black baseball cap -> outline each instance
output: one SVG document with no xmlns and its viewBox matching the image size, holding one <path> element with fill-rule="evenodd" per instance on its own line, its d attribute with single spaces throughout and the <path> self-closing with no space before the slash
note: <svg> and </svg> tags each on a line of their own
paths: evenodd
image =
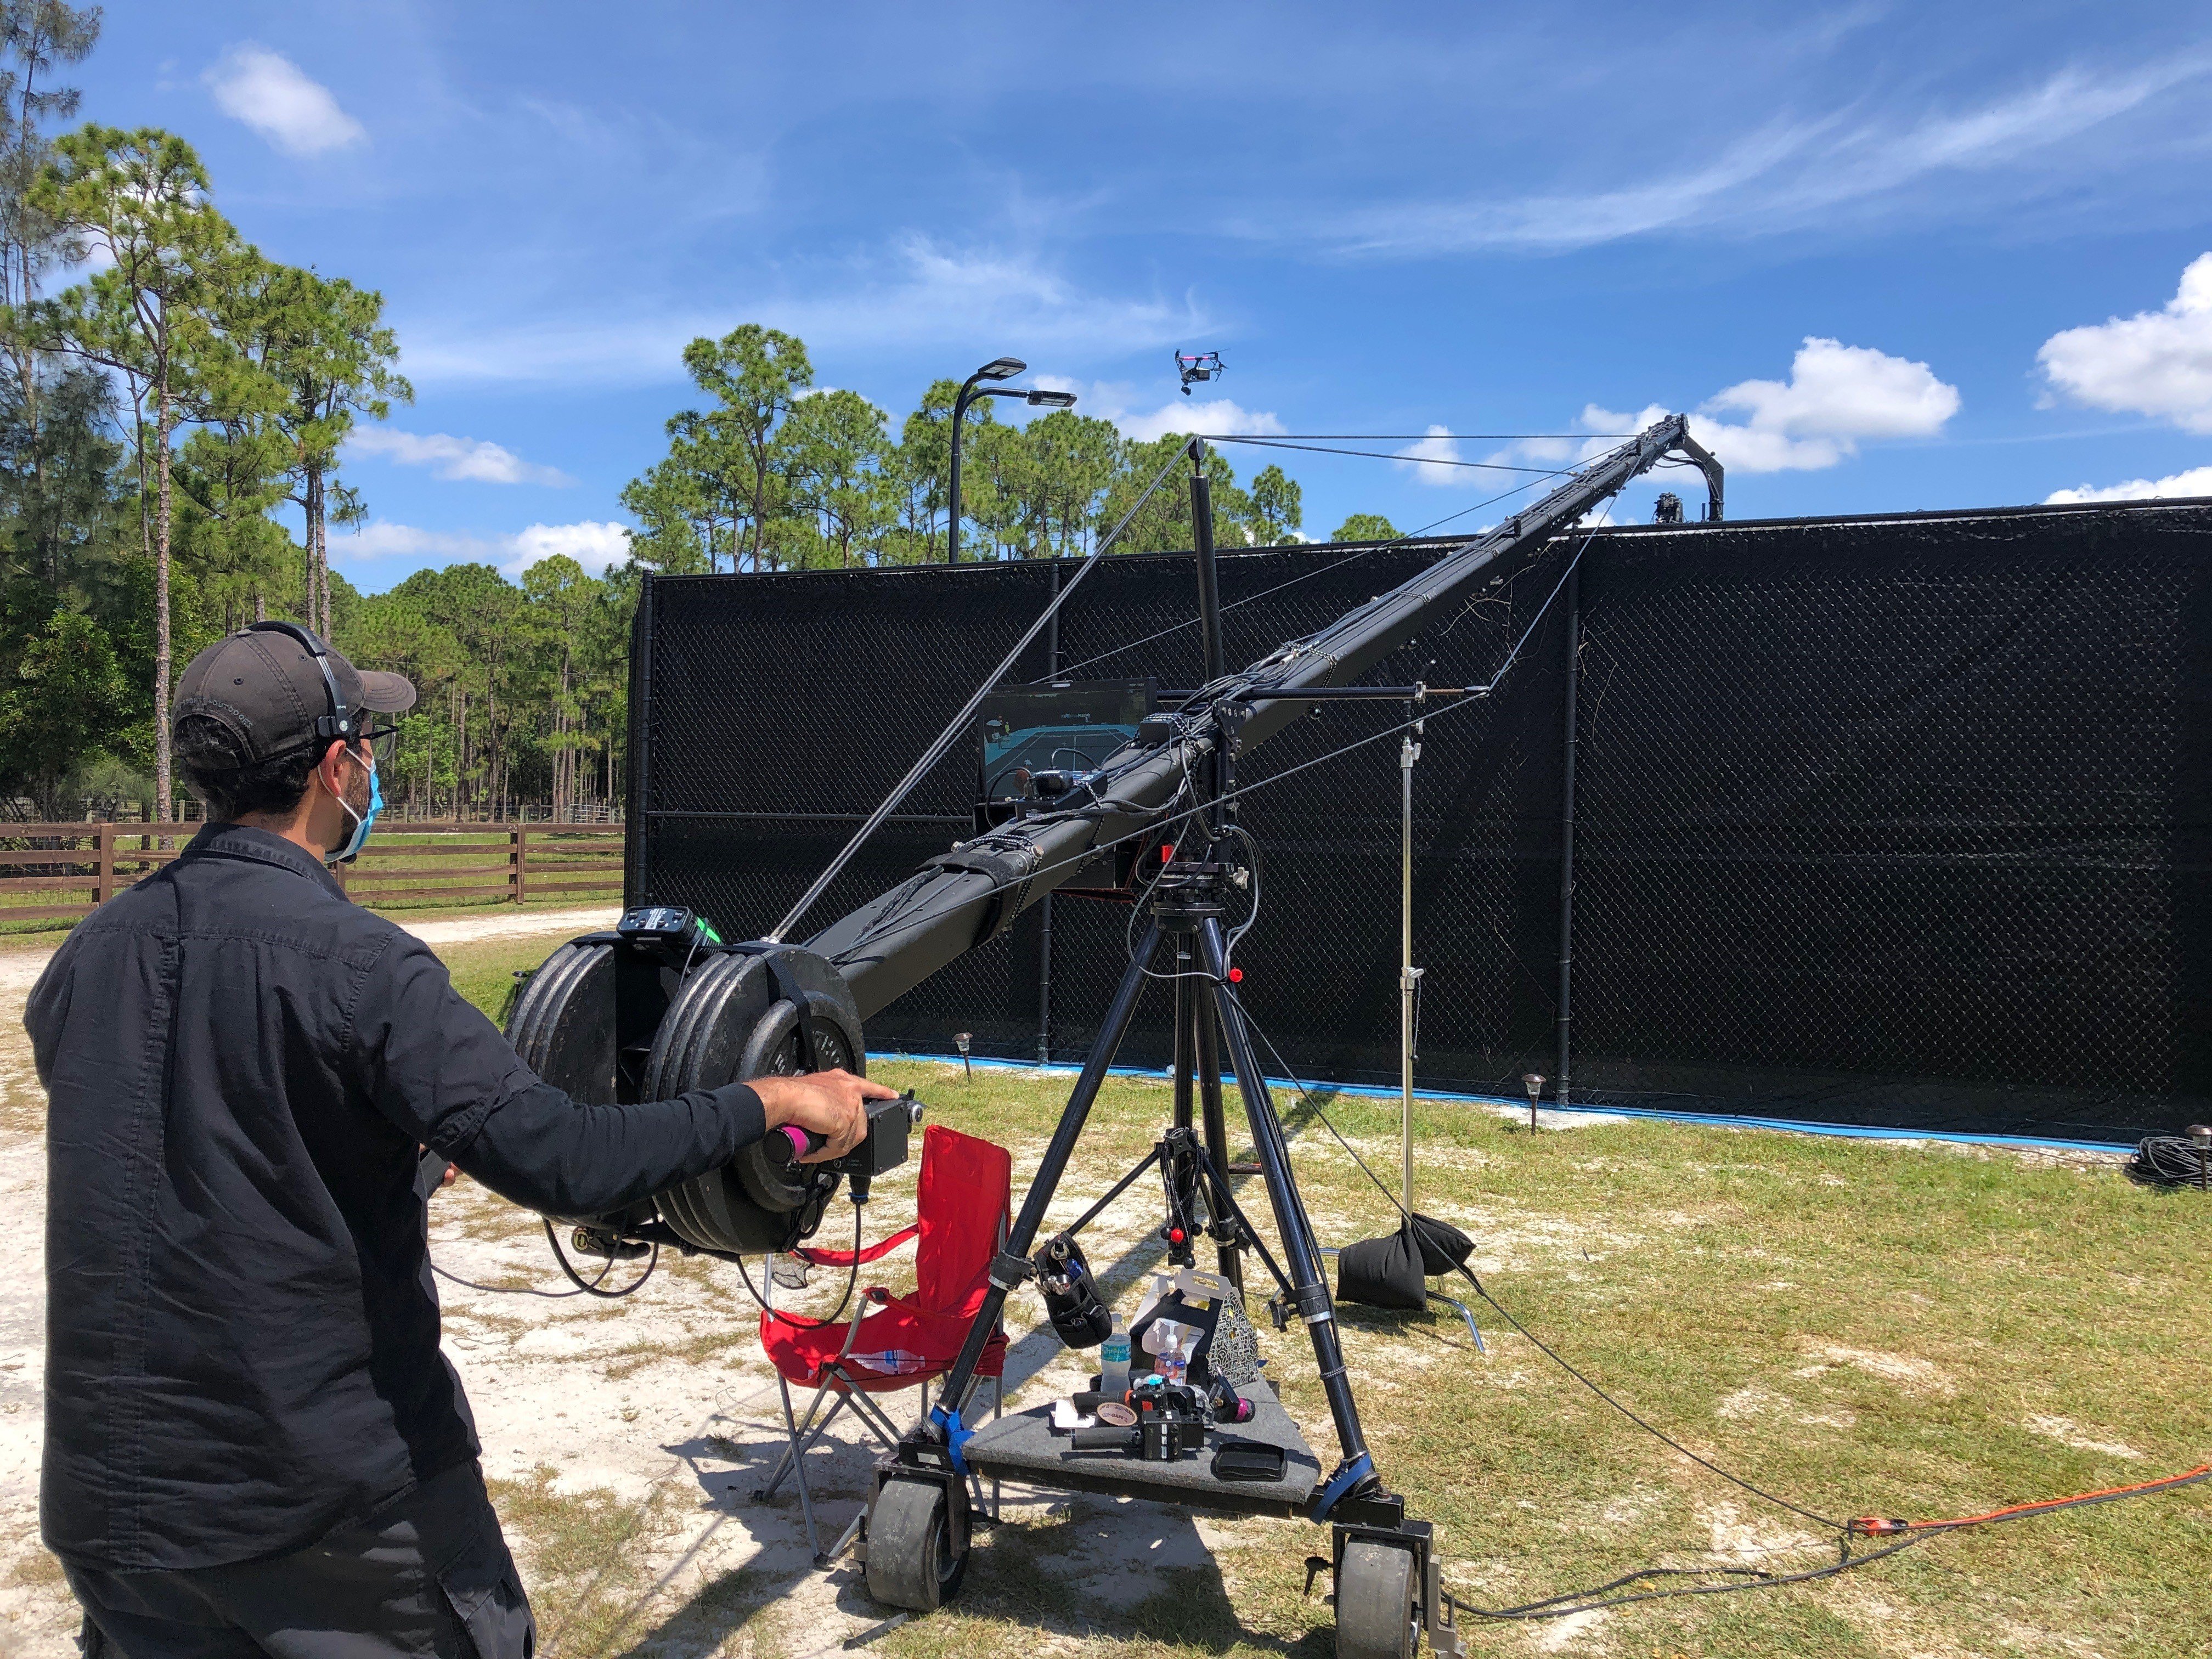
<svg viewBox="0 0 2212 1659">
<path fill-rule="evenodd" d="M 310 630 L 296 623 L 266 621 L 230 635 L 196 655 L 179 679 L 172 714 L 173 724 L 188 715 L 205 716 L 220 723 L 237 738 L 252 765 L 334 740 L 355 741 L 383 734 L 374 724 L 374 714 L 401 713 L 416 702 L 416 688 L 398 673 L 358 670 Z"/>
</svg>

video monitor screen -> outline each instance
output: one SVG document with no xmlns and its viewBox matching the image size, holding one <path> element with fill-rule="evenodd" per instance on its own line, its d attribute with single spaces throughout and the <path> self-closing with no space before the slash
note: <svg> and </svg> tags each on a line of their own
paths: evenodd
<svg viewBox="0 0 2212 1659">
<path fill-rule="evenodd" d="M 1152 681 L 1115 680 L 1006 689 L 991 693 L 981 707 L 978 723 L 981 738 L 981 795 L 984 801 L 1013 800 L 1026 795 L 1030 777 L 1045 770 L 1079 775 L 1097 769 L 1111 755 L 1133 738 L 1139 724 L 1154 705 Z"/>
</svg>

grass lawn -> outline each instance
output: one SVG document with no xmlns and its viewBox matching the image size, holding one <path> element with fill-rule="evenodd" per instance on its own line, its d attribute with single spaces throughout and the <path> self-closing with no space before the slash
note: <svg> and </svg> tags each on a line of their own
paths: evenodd
<svg viewBox="0 0 2212 1659">
<path fill-rule="evenodd" d="M 2212 1308 L 2203 1265 L 2212 1212 L 2197 1195 L 2136 1189 L 2106 1160 L 1624 1121 L 1538 1134 L 1482 1110 L 1437 1103 L 1417 1113 L 1421 1206 L 1471 1233 L 1486 1286 L 1540 1337 L 1698 1452 L 1826 1516 L 1946 1516 L 2169 1474 L 2212 1458 Z M 1456 1317 L 1343 1312 L 1346 1344 L 1377 1463 L 1417 1516 L 1435 1520 L 1455 1593 L 1481 1607 L 1517 1603 L 1653 1565 L 1747 1564 L 1789 1572 L 1832 1559 L 1832 1540 L 1687 1462 L 1599 1403 L 1478 1304 L 1491 1352 L 1477 1355 Z M 1686 1656 L 2170 1655 L 2207 1651 L 2203 1583 L 2212 1564 L 2212 1485 L 1937 1539 L 1862 1572 L 1807 1586 L 1643 1605 L 1565 1623 L 1468 1626 L 1471 1652 Z M 956 1605 L 872 1642 L 885 1659 L 1181 1652 L 1329 1655 L 1329 1612 L 1300 1596 L 1304 1555 L 1328 1550 L 1328 1532 L 1293 1522 L 1203 1522 L 1197 1559 L 1160 1569 L 1147 1599 L 1095 1604 L 1066 1587 L 1064 1565 L 1098 1522 L 1081 1504 L 982 1533 Z M 734 1572 L 678 1607 L 596 1601 L 635 1578 L 609 1568 L 626 1540 L 661 1535 L 678 1522 L 608 1491 L 578 1497 L 509 1481 L 501 1493 L 554 1655 L 814 1651 L 821 1644 L 775 1611 L 793 1580 Z M 1067 1080 L 912 1061 L 878 1066 L 884 1081 L 917 1087 L 939 1121 L 1012 1146 L 1018 1195 L 1063 1102 Z M 1283 1100 L 1300 1181 L 1325 1243 L 1384 1231 L 1390 1208 L 1296 1098 Z M 1110 1080 L 1054 1219 L 1078 1209 L 1146 1149 L 1170 1110 L 1164 1085 Z M 1327 1465 L 1335 1459 L 1308 1347 L 1296 1329 L 1261 1334 L 1272 1374 Z M 496 1016 L 517 969 L 542 959 L 545 940 L 463 945 L 445 952 L 464 991 Z M 1091 1255 L 1127 1310 L 1150 1263 L 1140 1183 Z M 1395 1103 L 1324 1097 L 1329 1117 L 1387 1179 L 1395 1164 Z M 912 1188 L 886 1184 L 868 1221 L 872 1237 L 902 1223 Z M 738 1293 L 720 1351 L 734 1357 L 754 1340 Z M 1067 1383 L 1062 1363 L 1016 1398 L 1032 1404 Z M 1041 1316 L 1033 1295 L 1009 1305 L 1017 1330 Z"/>
</svg>

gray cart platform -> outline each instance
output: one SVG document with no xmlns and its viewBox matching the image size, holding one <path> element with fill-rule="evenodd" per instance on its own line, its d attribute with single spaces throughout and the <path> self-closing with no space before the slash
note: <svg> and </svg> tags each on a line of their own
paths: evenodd
<svg viewBox="0 0 2212 1659">
<path fill-rule="evenodd" d="M 1244 1424 L 1212 1427 L 1205 1450 L 1170 1462 L 1149 1462 L 1130 1455 L 1073 1450 L 1068 1435 L 1052 1431 L 1050 1405 L 1010 1414 L 979 1428 L 964 1447 L 964 1460 L 986 1476 L 1008 1482 L 1135 1498 L 1188 1507 L 1234 1513 L 1293 1517 L 1303 1516 L 1322 1475 L 1319 1462 L 1297 1426 L 1285 1413 L 1270 1387 L 1259 1382 L 1243 1391 L 1254 1406 L 1254 1419 Z M 1253 1442 L 1282 1447 L 1286 1455 L 1283 1479 L 1265 1482 L 1218 1480 L 1210 1473 L 1213 1450 L 1227 1441 Z"/>
</svg>

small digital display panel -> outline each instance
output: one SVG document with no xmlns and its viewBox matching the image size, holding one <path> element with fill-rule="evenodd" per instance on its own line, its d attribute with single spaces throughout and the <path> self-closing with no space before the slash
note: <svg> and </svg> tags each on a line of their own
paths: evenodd
<svg viewBox="0 0 2212 1659">
<path fill-rule="evenodd" d="M 1154 687 L 1149 680 L 1115 680 L 1004 689 L 988 695 L 979 711 L 981 799 L 986 803 L 1018 800 L 1032 795 L 1031 781 L 1040 772 L 1056 772 L 1076 777 L 1097 769 L 1110 756 L 1133 739 L 1139 724 L 1155 705 Z"/>
</svg>

